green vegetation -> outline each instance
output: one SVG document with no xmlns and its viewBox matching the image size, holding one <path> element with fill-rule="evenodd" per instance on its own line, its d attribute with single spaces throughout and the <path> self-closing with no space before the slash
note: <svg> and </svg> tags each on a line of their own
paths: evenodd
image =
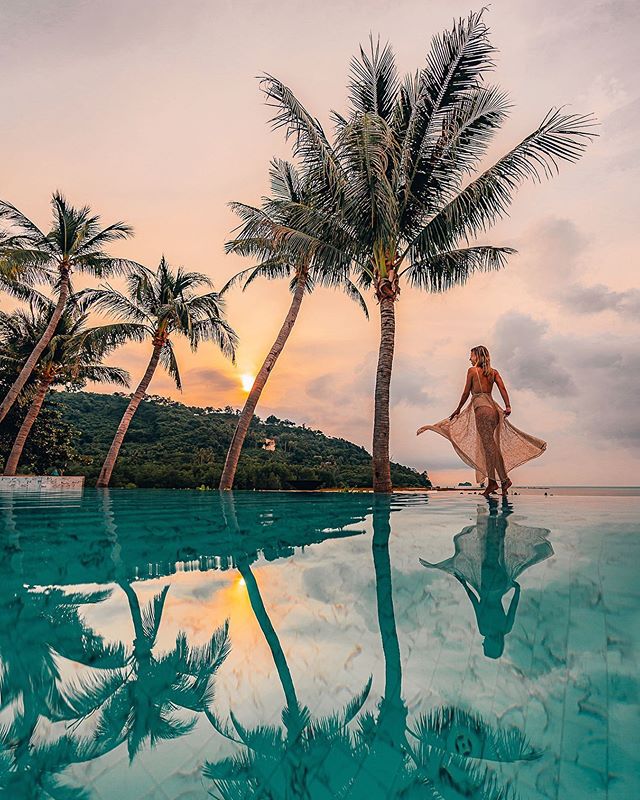
<svg viewBox="0 0 640 800">
<path fill-rule="evenodd" d="M 237 424 L 238 412 L 231 408 L 221 409 L 188 406 L 153 395 L 142 402 L 130 426 L 113 473 L 111 486 L 183 488 L 217 487 L 230 439 Z M 327 437 L 319 431 L 271 416 L 262 421 L 255 416 L 249 428 L 234 485 L 240 489 L 371 487 L 370 455 L 366 450 L 343 439 Z M 76 451 L 63 466 L 68 473 L 86 475 L 88 485 L 95 481 L 129 398 L 121 393 L 109 395 L 84 392 L 71 393 L 59 392 L 51 402 L 60 409 L 64 421 L 69 421 L 79 432 L 74 443 Z M 410 468 L 392 464 L 393 482 L 400 487 L 426 487 L 430 485 L 426 476 Z M 262 450 L 266 438 L 276 439 L 276 452 Z M 52 463 L 49 467 L 62 466 Z"/>
<path fill-rule="evenodd" d="M 20 465 L 21 472 L 33 474 L 46 474 L 55 466 L 64 467 L 72 460 L 74 452 L 73 441 L 77 432 L 63 415 L 60 404 L 54 401 L 46 401 L 32 428 L 23 450 Z M 24 420 L 28 407 L 28 399 L 14 404 L 3 421 L 0 430 L 0 469 L 3 467 Z M 0 392 L 10 386 L 0 378 Z"/>
</svg>

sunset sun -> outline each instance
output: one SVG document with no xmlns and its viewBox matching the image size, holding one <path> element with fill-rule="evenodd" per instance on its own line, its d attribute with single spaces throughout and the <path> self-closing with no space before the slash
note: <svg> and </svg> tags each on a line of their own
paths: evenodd
<svg viewBox="0 0 640 800">
<path fill-rule="evenodd" d="M 253 385 L 255 378 L 256 377 L 250 374 L 246 373 L 240 376 L 241 380 L 242 387 L 245 392 L 249 392 Z"/>
</svg>

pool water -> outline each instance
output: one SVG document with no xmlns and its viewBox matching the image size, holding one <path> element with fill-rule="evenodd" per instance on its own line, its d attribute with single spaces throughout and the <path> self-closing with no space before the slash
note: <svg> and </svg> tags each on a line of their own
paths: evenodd
<svg viewBox="0 0 640 800">
<path fill-rule="evenodd" d="M 0 494 L 0 797 L 64 800 L 190 800 L 194 798 L 426 798 L 433 800 L 640 798 L 638 740 L 640 620 L 639 497 L 517 496 L 486 503 L 480 496 L 259 493 L 87 490 L 76 495 Z"/>
</svg>

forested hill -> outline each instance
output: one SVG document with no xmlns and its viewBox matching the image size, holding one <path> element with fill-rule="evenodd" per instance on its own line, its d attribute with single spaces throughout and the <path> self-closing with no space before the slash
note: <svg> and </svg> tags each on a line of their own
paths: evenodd
<svg viewBox="0 0 640 800">
<path fill-rule="evenodd" d="M 142 403 L 130 427 L 113 475 L 112 486 L 163 487 L 184 488 L 217 487 L 229 442 L 237 420 L 237 412 L 232 408 L 220 409 L 187 406 L 164 398 L 153 397 Z M 327 437 L 322 432 L 271 416 L 264 421 L 254 418 L 249 430 L 237 472 L 236 487 L 247 489 L 358 487 L 371 487 L 371 460 L 366 450 L 343 439 Z M 74 429 L 72 439 L 76 455 L 66 466 L 67 474 L 85 474 L 89 486 L 95 480 L 129 398 L 120 394 L 61 393 L 55 395 L 55 402 L 61 410 L 63 417 Z M 392 476 L 395 487 L 425 487 L 429 485 L 426 474 L 393 463 Z M 264 450 L 266 439 L 275 441 L 275 451 Z"/>
</svg>

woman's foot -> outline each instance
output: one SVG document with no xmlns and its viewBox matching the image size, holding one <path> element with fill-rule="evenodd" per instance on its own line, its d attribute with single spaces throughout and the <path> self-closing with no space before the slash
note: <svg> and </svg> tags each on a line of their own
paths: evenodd
<svg viewBox="0 0 640 800">
<path fill-rule="evenodd" d="M 498 483 L 494 480 L 489 480 L 486 489 L 481 493 L 488 499 L 490 495 L 496 493 L 498 488 Z"/>
<path fill-rule="evenodd" d="M 502 482 L 501 491 L 502 489 L 502 496 L 507 496 L 508 490 L 512 485 L 512 481 L 511 480 L 507 478 L 506 480 Z"/>
</svg>

